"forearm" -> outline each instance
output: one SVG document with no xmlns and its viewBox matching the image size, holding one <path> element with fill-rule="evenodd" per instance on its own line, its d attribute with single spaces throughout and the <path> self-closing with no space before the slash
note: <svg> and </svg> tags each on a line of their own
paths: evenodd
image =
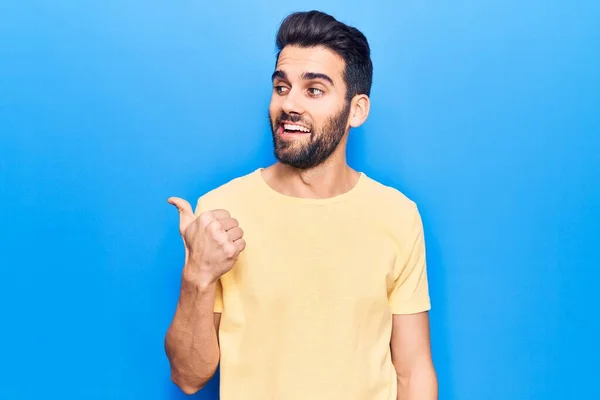
<svg viewBox="0 0 600 400">
<path fill-rule="evenodd" d="M 438 385 L 435 371 L 432 365 L 428 365 L 400 374 L 399 372 L 397 381 L 398 383 L 397 400 L 438 400 Z"/>
<path fill-rule="evenodd" d="M 171 367 L 172 380 L 186 393 L 194 393 L 204 386 L 214 374 L 219 362 L 219 349 L 214 317 L 215 284 L 200 284 L 185 278 L 185 273 L 182 282 L 180 296 L 174 318 L 167 332 L 165 339 L 165 348 Z"/>
</svg>

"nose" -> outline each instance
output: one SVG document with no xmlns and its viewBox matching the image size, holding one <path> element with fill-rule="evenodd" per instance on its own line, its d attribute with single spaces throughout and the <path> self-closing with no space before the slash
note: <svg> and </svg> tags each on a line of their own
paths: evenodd
<svg viewBox="0 0 600 400">
<path fill-rule="evenodd" d="M 289 115 L 296 114 L 303 114 L 304 110 L 302 106 L 301 94 L 298 89 L 292 88 L 287 94 L 284 99 L 282 106 L 282 110 Z"/>
</svg>

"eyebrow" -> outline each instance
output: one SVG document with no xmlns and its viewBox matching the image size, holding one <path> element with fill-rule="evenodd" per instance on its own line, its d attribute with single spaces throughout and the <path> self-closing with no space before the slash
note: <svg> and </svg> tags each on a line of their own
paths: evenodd
<svg viewBox="0 0 600 400">
<path fill-rule="evenodd" d="M 318 79 L 324 80 L 328 82 L 333 86 L 335 86 L 332 79 L 328 75 L 321 73 L 310 72 L 306 72 L 301 75 L 301 79 L 306 80 L 320 80 Z M 283 80 L 287 80 L 287 76 L 285 72 L 280 70 L 276 70 L 272 75 L 272 80 L 279 79 Z"/>
</svg>

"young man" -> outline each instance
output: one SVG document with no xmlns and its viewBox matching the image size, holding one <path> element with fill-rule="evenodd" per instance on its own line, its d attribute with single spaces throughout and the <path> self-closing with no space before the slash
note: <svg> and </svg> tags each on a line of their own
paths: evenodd
<svg viewBox="0 0 600 400">
<path fill-rule="evenodd" d="M 277 163 L 235 179 L 201 196 L 194 214 L 188 201 L 178 198 L 168 199 L 180 211 L 180 230 L 186 249 L 179 303 L 164 342 L 174 381 L 186 394 L 201 390 L 220 364 L 221 400 L 428 400 L 437 399 L 437 381 L 431 357 L 428 314 L 430 308 L 422 224 L 416 204 L 400 193 L 347 166 L 345 153 L 349 129 L 363 124 L 369 114 L 372 71 L 369 45 L 362 33 L 320 12 L 294 13 L 285 19 L 277 35 L 278 53 L 269 113 Z"/>
</svg>

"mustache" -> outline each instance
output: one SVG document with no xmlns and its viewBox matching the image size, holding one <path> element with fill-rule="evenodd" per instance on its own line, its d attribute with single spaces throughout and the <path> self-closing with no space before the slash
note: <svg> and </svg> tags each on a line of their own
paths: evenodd
<svg viewBox="0 0 600 400">
<path fill-rule="evenodd" d="M 306 122 L 303 121 L 301 116 L 297 114 L 288 115 L 288 114 L 284 112 L 283 111 L 277 119 L 276 118 L 276 123 L 277 125 L 281 125 L 283 123 L 301 123 L 309 128 L 312 128 L 310 123 Z"/>
</svg>

